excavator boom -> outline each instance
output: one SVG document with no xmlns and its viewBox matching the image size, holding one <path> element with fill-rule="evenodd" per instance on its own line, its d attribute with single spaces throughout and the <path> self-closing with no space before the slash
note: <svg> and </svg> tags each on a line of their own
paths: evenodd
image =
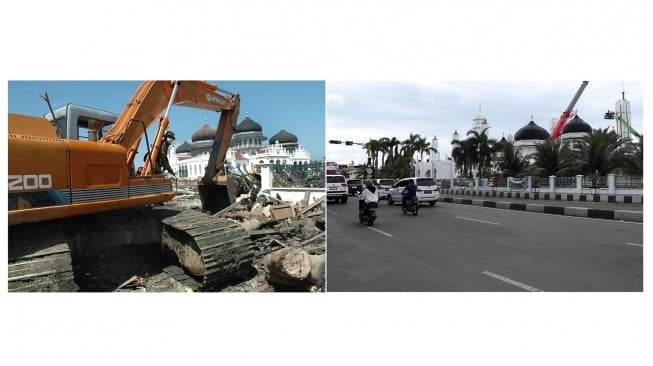
<svg viewBox="0 0 653 366">
<path fill-rule="evenodd" d="M 239 107 L 239 96 L 218 89 L 216 85 L 201 81 L 145 81 L 140 85 L 127 104 L 112 128 L 106 133 L 101 142 L 112 143 L 121 145 L 128 149 L 127 160 L 127 165 L 131 167 L 140 141 L 147 128 L 158 118 L 159 124 L 150 155 L 140 174 L 149 176 L 153 170 L 153 162 L 157 159 L 163 137 L 169 123 L 168 114 L 171 104 L 225 113 L 226 117 L 220 120 L 220 124 L 229 124 L 222 129 L 232 132 L 223 134 L 220 138 L 229 141 L 236 123 Z M 222 157 L 216 156 L 218 160 L 226 155 L 226 149 Z"/>
</svg>

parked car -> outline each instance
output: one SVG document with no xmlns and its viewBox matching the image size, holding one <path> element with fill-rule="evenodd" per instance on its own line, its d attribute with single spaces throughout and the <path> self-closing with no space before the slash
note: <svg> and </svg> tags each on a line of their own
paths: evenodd
<svg viewBox="0 0 653 366">
<path fill-rule="evenodd" d="M 412 180 L 417 186 L 417 196 L 420 203 L 428 203 L 433 207 L 439 199 L 439 187 L 433 178 L 423 177 L 410 177 L 401 179 L 398 181 L 388 190 L 387 199 L 389 205 L 393 205 L 395 202 L 401 204 L 402 200 L 402 193 L 404 189 L 409 183 Z"/>
<path fill-rule="evenodd" d="M 339 202 L 346 203 L 348 198 L 348 185 L 344 176 L 342 175 L 326 175 L 326 181 L 327 199 L 334 199 L 336 203 Z"/>
<path fill-rule="evenodd" d="M 359 193 L 359 191 L 363 192 L 362 191 L 364 187 L 364 183 L 363 179 L 349 179 L 348 181 L 347 179 L 348 191 L 349 195 L 355 195 Z"/>
<path fill-rule="evenodd" d="M 396 181 L 393 179 L 386 178 L 382 178 L 380 179 L 376 179 L 376 184 L 378 188 L 379 196 L 380 199 L 386 199 L 388 192 L 388 191 Z"/>
</svg>

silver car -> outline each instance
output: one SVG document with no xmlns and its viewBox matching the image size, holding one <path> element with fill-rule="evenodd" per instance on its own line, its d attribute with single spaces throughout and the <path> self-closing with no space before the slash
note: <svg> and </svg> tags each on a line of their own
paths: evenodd
<svg viewBox="0 0 653 366">
<path fill-rule="evenodd" d="M 417 196 L 420 203 L 428 203 L 433 207 L 439 199 L 439 187 L 433 178 L 423 177 L 410 177 L 408 178 L 404 178 L 396 182 L 388 191 L 387 200 L 389 205 L 393 205 L 395 202 L 401 204 L 402 200 L 402 193 L 411 180 L 417 185 Z"/>
<path fill-rule="evenodd" d="M 376 179 L 375 183 L 378 188 L 379 198 L 382 199 L 386 199 L 389 189 L 394 185 L 395 181 L 394 179 L 390 179 L 383 178 L 379 179 Z"/>
</svg>

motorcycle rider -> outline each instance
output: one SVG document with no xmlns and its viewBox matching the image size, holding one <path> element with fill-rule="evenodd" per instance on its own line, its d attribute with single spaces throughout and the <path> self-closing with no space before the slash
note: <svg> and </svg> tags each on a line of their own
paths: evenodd
<svg viewBox="0 0 653 366">
<path fill-rule="evenodd" d="M 402 206 L 404 207 L 408 207 L 410 202 L 415 199 L 416 195 L 417 187 L 412 179 L 411 179 L 409 183 L 404 189 L 402 192 Z"/>
<path fill-rule="evenodd" d="M 367 203 L 377 203 L 379 199 L 378 196 L 378 192 L 374 184 L 372 179 L 366 179 L 365 182 L 366 188 L 358 195 L 359 201 L 359 214 L 363 214 L 364 211 Z"/>
</svg>

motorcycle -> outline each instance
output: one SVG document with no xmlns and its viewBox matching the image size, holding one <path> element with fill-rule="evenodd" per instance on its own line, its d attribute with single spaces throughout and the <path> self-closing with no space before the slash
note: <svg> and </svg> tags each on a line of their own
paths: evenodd
<svg viewBox="0 0 653 366">
<path fill-rule="evenodd" d="M 377 218 L 376 211 L 378 204 L 377 202 L 366 202 L 359 200 L 359 219 L 360 223 L 366 224 L 371 227 L 376 218 Z M 360 198 L 361 191 L 359 188 L 358 194 Z"/>
<path fill-rule="evenodd" d="M 376 212 L 377 204 L 375 201 L 370 203 L 360 203 L 363 205 L 362 212 L 359 208 L 359 217 L 360 223 L 367 224 L 368 226 L 372 226 L 374 221 L 377 217 Z"/>
<path fill-rule="evenodd" d="M 415 216 L 418 214 L 419 206 L 419 201 L 417 196 L 416 196 L 411 200 L 409 201 L 407 206 L 404 206 L 403 201 L 402 199 L 402 212 L 405 214 L 409 213 L 407 212 L 412 212 L 413 216 Z"/>
</svg>

